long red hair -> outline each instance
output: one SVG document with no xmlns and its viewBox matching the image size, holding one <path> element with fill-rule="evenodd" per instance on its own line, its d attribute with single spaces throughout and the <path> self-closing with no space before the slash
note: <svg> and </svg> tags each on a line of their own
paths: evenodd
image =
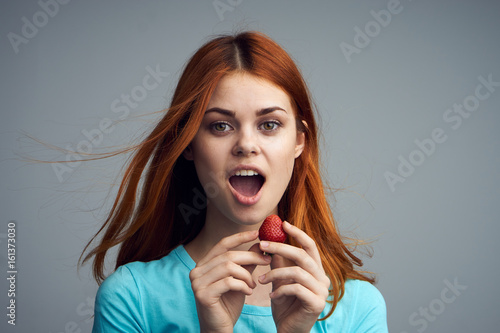
<svg viewBox="0 0 500 333">
<path fill-rule="evenodd" d="M 316 241 L 324 268 L 332 283 L 330 292 L 333 297 L 331 314 L 343 294 L 345 279 L 358 279 L 373 282 L 372 278 L 354 268 L 362 265 L 361 260 L 352 253 L 343 241 L 337 230 L 331 209 L 326 198 L 325 188 L 320 175 L 317 128 L 309 92 L 300 72 L 286 51 L 268 37 L 259 32 L 245 32 L 232 36 L 222 36 L 212 39 L 200 48 L 189 60 L 179 80 L 170 105 L 163 117 L 145 140 L 138 146 L 125 172 L 114 203 L 104 224 L 83 250 L 82 258 L 96 238 L 102 234 L 98 244 L 85 255 L 82 264 L 93 258 L 93 275 L 99 284 L 105 279 L 104 270 L 105 255 L 112 247 L 120 245 L 115 268 L 133 261 L 149 261 L 161 258 L 178 246 L 190 242 L 204 226 L 205 214 L 204 209 L 196 210 L 187 220 L 180 207 L 192 207 L 196 193 L 204 193 L 193 164 L 182 157 L 182 153 L 194 137 L 200 125 L 209 100 L 220 79 L 225 75 L 234 71 L 243 71 L 267 80 L 282 88 L 290 97 L 295 110 L 298 130 L 305 132 L 305 149 L 295 163 L 291 180 L 278 206 L 279 215 L 305 232 Z M 292 240 L 292 245 L 299 246 Z"/>
</svg>

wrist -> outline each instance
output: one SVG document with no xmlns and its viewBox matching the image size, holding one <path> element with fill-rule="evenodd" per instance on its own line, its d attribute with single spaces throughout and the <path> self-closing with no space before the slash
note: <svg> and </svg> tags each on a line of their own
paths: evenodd
<svg viewBox="0 0 500 333">
<path fill-rule="evenodd" d="M 311 325 L 310 323 L 308 324 L 304 322 L 300 324 L 296 325 L 287 326 L 283 325 L 277 326 L 277 333 L 310 333 L 316 321 Z"/>
<path fill-rule="evenodd" d="M 277 333 L 310 333 L 311 330 L 309 329 L 279 329 L 278 328 Z"/>
<path fill-rule="evenodd" d="M 200 333 L 231 333 L 233 332 L 233 328 L 227 329 L 228 328 L 216 329 L 206 329 L 200 328 Z"/>
<path fill-rule="evenodd" d="M 202 327 L 200 324 L 200 333 L 233 333 L 233 327 L 227 327 L 229 326 L 214 328 L 210 328 Z"/>
</svg>

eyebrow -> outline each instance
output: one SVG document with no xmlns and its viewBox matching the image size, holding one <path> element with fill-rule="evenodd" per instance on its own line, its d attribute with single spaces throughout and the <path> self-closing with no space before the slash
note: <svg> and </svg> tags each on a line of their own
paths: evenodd
<svg viewBox="0 0 500 333">
<path fill-rule="evenodd" d="M 229 116 L 234 118 L 236 114 L 234 111 L 229 110 L 217 107 L 212 107 L 214 108 L 206 109 L 205 114 L 212 112 L 216 112 L 221 114 L 224 115 Z M 276 106 L 271 106 L 273 107 L 269 107 L 261 109 L 257 111 L 257 116 L 262 116 L 273 112 L 278 110 L 282 111 L 286 113 L 287 111 L 284 109 L 280 107 Z"/>
</svg>

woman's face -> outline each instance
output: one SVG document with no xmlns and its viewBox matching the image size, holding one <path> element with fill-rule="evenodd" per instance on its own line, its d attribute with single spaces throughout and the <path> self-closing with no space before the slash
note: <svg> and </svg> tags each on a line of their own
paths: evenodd
<svg viewBox="0 0 500 333">
<path fill-rule="evenodd" d="M 291 178 L 295 159 L 302 153 L 304 146 L 304 134 L 297 131 L 295 116 L 289 97 L 282 89 L 267 81 L 247 73 L 232 73 L 223 77 L 218 84 L 209 102 L 200 127 L 194 139 L 184 153 L 185 158 L 194 161 L 199 179 L 204 188 L 208 198 L 207 211 L 207 219 L 225 219 L 244 225 L 260 224 L 267 215 L 277 212 L 277 206 Z"/>
</svg>

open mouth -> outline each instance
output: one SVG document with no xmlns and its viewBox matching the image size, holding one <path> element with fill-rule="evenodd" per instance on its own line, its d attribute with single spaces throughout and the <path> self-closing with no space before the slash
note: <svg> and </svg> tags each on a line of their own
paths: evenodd
<svg viewBox="0 0 500 333">
<path fill-rule="evenodd" d="M 229 178 L 229 182 L 236 192 L 245 197 L 254 197 L 260 190 L 265 182 L 265 178 L 256 172 L 252 170 L 239 170 L 234 175 Z"/>
</svg>

